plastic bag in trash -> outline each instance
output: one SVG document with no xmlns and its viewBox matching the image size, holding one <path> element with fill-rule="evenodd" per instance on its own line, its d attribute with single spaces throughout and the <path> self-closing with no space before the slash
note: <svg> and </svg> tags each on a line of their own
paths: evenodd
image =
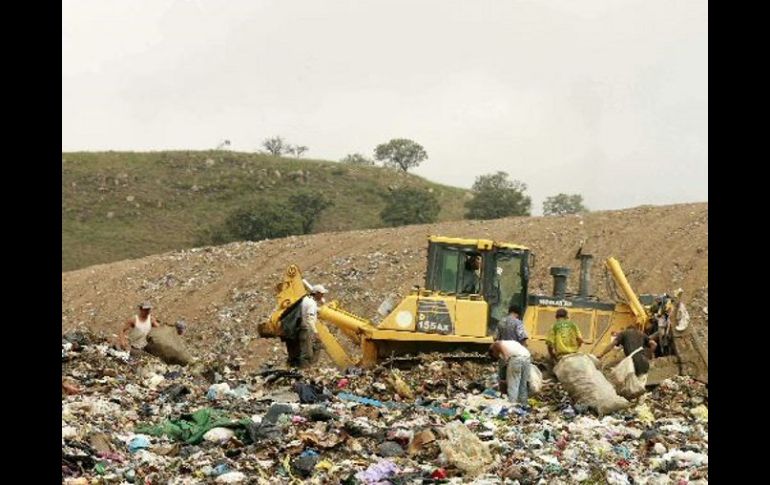
<svg viewBox="0 0 770 485">
<path fill-rule="evenodd" d="M 218 383 L 210 386 L 208 390 L 206 395 L 207 399 L 211 400 L 215 400 L 219 399 L 223 397 L 230 392 L 230 386 L 226 383 Z"/>
<path fill-rule="evenodd" d="M 229 441 L 233 436 L 234 438 L 235 433 L 232 429 L 221 427 L 216 427 L 218 428 L 213 428 L 205 433 L 203 436 L 204 440 L 211 442 L 223 443 Z"/>
<path fill-rule="evenodd" d="M 221 463 L 214 468 L 211 473 L 212 476 L 219 476 L 226 473 L 230 471 L 229 466 L 225 463 Z"/>
<path fill-rule="evenodd" d="M 691 451 L 671 450 L 662 456 L 663 460 L 672 461 L 684 467 L 693 466 L 701 466 L 708 465 L 708 455 Z"/>
<path fill-rule="evenodd" d="M 695 417 L 697 421 L 708 423 L 708 408 L 702 404 L 690 410 L 690 413 Z"/>
<path fill-rule="evenodd" d="M 637 406 L 635 410 L 637 415 L 637 419 L 645 425 L 649 425 L 653 423 L 655 419 L 654 415 L 651 410 L 647 404 L 642 404 Z"/>
<path fill-rule="evenodd" d="M 472 476 L 483 472 L 488 465 L 492 463 L 493 459 L 487 444 L 483 442 L 460 421 L 453 421 L 445 426 L 444 430 L 447 436 L 447 440 L 440 440 L 438 443 L 441 450 L 447 460 L 459 469 Z"/>
<path fill-rule="evenodd" d="M 215 480 L 215 482 L 220 483 L 237 483 L 246 480 L 246 475 L 239 471 L 231 471 L 218 476 Z"/>
<path fill-rule="evenodd" d="M 130 359 L 130 353 L 127 351 L 122 351 L 110 348 L 105 352 L 109 355 L 124 363 L 128 363 Z"/>
<path fill-rule="evenodd" d="M 128 447 L 130 452 L 133 453 L 141 449 L 149 448 L 150 444 L 149 440 L 146 436 L 142 435 L 138 435 L 132 439 L 129 443 Z"/>
<path fill-rule="evenodd" d="M 254 443 L 260 443 L 265 444 L 272 440 L 278 440 L 284 434 L 279 427 L 273 423 L 264 421 L 259 423 L 250 423 L 246 425 L 250 437 Z"/>
<path fill-rule="evenodd" d="M 323 389 L 318 386 L 301 382 L 296 382 L 294 385 L 294 389 L 297 393 L 301 404 L 312 404 L 329 400 L 329 397 L 325 394 Z"/>
<path fill-rule="evenodd" d="M 313 452 L 311 453 L 304 453 L 293 461 L 290 468 L 296 473 L 305 478 L 309 477 L 313 472 L 317 463 L 319 462 L 319 453 Z"/>
<path fill-rule="evenodd" d="M 530 395 L 534 395 L 539 394 L 542 388 L 543 383 L 543 379 L 542 374 L 540 370 L 536 365 L 532 364 L 529 368 L 530 368 L 529 378 L 528 382 L 528 386 Z"/>
<path fill-rule="evenodd" d="M 646 388 L 647 374 L 637 376 L 635 372 L 635 367 L 632 360 L 634 353 L 626 357 L 611 371 L 610 375 L 611 381 L 615 388 L 618 394 L 626 398 L 631 399 L 639 396 L 645 392 Z"/>
<path fill-rule="evenodd" d="M 355 478 L 357 479 L 365 484 L 375 484 L 383 481 L 393 476 L 399 472 L 399 468 L 394 463 L 389 460 L 382 460 L 377 463 L 370 466 L 366 470 L 356 473 Z"/>
<path fill-rule="evenodd" d="M 239 387 L 232 389 L 228 392 L 228 395 L 234 397 L 242 399 L 248 399 L 250 392 L 248 387 L 244 385 L 239 386 Z"/>
</svg>

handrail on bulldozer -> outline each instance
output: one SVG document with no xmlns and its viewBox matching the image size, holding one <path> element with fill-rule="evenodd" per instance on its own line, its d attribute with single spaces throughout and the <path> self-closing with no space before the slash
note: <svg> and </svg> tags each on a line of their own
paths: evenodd
<svg viewBox="0 0 770 485">
<path fill-rule="evenodd" d="M 615 281 L 619 287 L 629 306 L 636 319 L 636 323 L 643 329 L 647 322 L 648 317 L 646 312 L 636 294 L 631 287 L 617 259 L 613 257 L 609 257 L 605 263 Z"/>
</svg>

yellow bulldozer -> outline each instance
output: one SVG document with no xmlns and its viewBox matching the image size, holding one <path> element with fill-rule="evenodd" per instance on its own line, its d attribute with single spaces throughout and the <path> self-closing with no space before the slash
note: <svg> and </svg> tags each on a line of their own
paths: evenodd
<svg viewBox="0 0 770 485">
<path fill-rule="evenodd" d="M 633 325 L 648 334 L 665 308 L 666 320 L 671 323 L 662 328 L 661 338 L 665 339 L 664 354 L 652 360 L 647 384 L 653 385 L 673 375 L 684 374 L 708 383 L 708 350 L 698 339 L 692 328 L 679 318 L 681 291 L 667 301 L 651 295 L 636 295 L 616 259 L 608 258 L 604 263 L 615 286 L 616 301 L 602 301 L 590 294 L 590 276 L 593 257 L 579 250 L 576 258 L 580 260 L 580 284 L 578 294 L 568 294 L 566 290 L 569 267 L 552 267 L 550 272 L 554 279 L 553 295 L 529 294 L 530 269 L 535 257 L 525 246 L 482 239 L 465 239 L 430 235 L 428 241 L 427 268 L 424 287 L 416 287 L 397 304 L 380 307 L 383 318 L 377 323 L 344 310 L 334 301 L 318 306 L 318 338 L 332 360 L 341 369 L 353 366 L 371 367 L 388 358 L 431 352 L 454 353 L 458 352 L 485 353 L 491 343 L 498 322 L 505 316 L 510 305 L 517 305 L 523 310 L 523 323 L 529 336 L 528 345 L 535 359 L 546 359 L 548 355 L 545 338 L 555 320 L 555 313 L 560 308 L 568 309 L 570 318 L 580 328 L 584 341 L 581 352 L 596 353 L 607 346 L 615 333 Z M 310 287 L 297 266 L 291 265 L 276 288 L 276 307 L 269 317 L 258 326 L 260 337 L 283 337 L 288 318 L 296 318 L 298 306 Z M 350 356 L 327 326 L 331 324 L 360 347 L 360 356 Z M 622 358 L 622 351 L 606 354 L 604 363 L 609 364 Z"/>
</svg>

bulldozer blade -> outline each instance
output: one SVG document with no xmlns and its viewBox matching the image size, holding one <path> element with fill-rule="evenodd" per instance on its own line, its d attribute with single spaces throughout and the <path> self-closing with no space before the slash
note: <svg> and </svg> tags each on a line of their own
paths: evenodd
<svg viewBox="0 0 770 485">
<path fill-rule="evenodd" d="M 473 361 L 486 363 L 490 361 L 490 357 L 486 354 L 474 353 L 462 353 L 458 354 L 454 353 L 451 354 L 447 353 L 437 354 L 433 353 L 424 355 L 412 355 L 392 356 L 384 359 L 380 364 L 384 366 L 392 366 L 398 368 L 405 369 L 410 368 L 416 365 L 427 364 L 433 361 L 440 360 L 447 362 L 462 362 Z"/>
<path fill-rule="evenodd" d="M 698 381 L 708 384 L 708 352 L 692 329 L 689 328 L 682 332 L 675 332 L 673 341 L 676 355 L 661 357 L 652 360 L 647 383 L 651 385 L 656 385 L 663 381 L 676 375 L 687 375 Z"/>
<path fill-rule="evenodd" d="M 650 369 L 648 374 L 647 385 L 650 386 L 655 386 L 659 384 L 663 381 L 672 377 L 680 374 L 680 366 L 678 356 L 657 357 L 650 362 Z"/>
<path fill-rule="evenodd" d="M 337 367 L 344 370 L 356 364 L 351 359 L 325 324 L 319 321 L 316 324 L 319 339 L 324 346 L 325 350 Z"/>
</svg>

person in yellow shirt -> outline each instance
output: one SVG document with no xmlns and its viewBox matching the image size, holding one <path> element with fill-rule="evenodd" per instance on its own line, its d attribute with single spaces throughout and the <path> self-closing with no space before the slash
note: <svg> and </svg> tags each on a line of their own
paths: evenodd
<svg viewBox="0 0 770 485">
<path fill-rule="evenodd" d="M 552 327 L 546 339 L 547 344 L 550 357 L 555 362 L 564 355 L 578 352 L 584 341 L 577 325 L 568 319 L 568 314 L 566 309 L 561 308 L 556 311 L 556 321 Z"/>
</svg>

